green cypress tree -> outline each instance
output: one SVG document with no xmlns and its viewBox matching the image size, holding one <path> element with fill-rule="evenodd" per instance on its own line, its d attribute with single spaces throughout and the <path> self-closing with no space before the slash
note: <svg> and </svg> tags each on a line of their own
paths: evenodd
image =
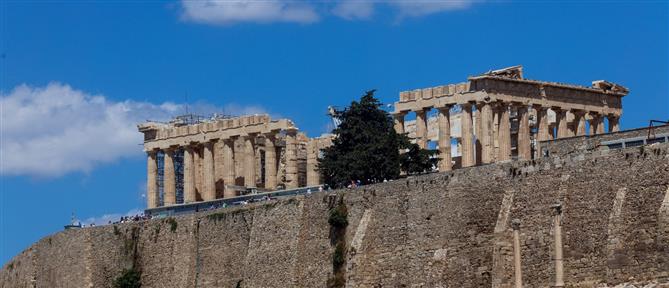
<svg viewBox="0 0 669 288">
<path fill-rule="evenodd" d="M 428 167 L 426 163 L 414 163 L 418 161 L 433 161 L 422 157 L 412 157 L 400 156 L 399 150 L 413 147 L 406 134 L 397 134 L 394 129 L 392 118 L 389 113 L 381 109 L 381 103 L 374 96 L 375 89 L 366 92 L 359 101 L 352 101 L 350 106 L 341 111 L 337 111 L 335 117 L 340 119 L 341 123 L 333 132 L 336 136 L 331 146 L 323 150 L 323 157 L 319 159 L 319 168 L 324 178 L 325 183 L 333 187 L 345 187 L 353 181 L 360 181 L 364 184 L 379 182 L 385 179 L 397 179 L 400 175 L 401 166 L 412 167 L 407 172 L 416 172 L 417 167 Z M 434 155 L 435 151 L 427 152 L 420 149 L 417 151 L 421 155 Z"/>
</svg>

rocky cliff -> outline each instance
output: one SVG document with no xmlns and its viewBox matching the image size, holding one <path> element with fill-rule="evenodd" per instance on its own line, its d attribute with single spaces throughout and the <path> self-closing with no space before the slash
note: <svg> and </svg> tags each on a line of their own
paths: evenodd
<svg viewBox="0 0 669 288">
<path fill-rule="evenodd" d="M 142 287 L 325 287 L 333 272 L 334 234 L 342 237 L 347 249 L 340 275 L 348 287 L 513 287 L 513 265 L 511 219 L 519 219 L 524 287 L 549 287 L 553 280 L 553 230 L 550 205 L 562 202 L 565 279 L 569 287 L 596 287 L 630 282 L 645 283 L 669 283 L 669 144 L 656 144 L 619 150 L 602 149 L 533 161 L 496 164 L 416 177 L 349 190 L 325 192 L 174 218 L 65 231 L 44 238 L 15 257 L 0 270 L 0 287 L 109 287 L 125 268 L 135 267 L 141 274 Z M 341 233 L 334 233 L 328 221 L 330 209 L 341 199 L 346 208 L 348 224 Z"/>
</svg>

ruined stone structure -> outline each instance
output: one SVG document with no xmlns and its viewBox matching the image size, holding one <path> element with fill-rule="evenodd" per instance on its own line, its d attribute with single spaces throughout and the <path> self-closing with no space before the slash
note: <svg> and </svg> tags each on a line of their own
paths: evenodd
<svg viewBox="0 0 669 288">
<path fill-rule="evenodd" d="M 465 167 L 509 160 L 513 157 L 522 160 L 533 159 L 539 149 L 537 142 L 573 136 L 603 134 L 606 118 L 609 132 L 619 131 L 619 119 L 622 113 L 622 98 L 629 92 L 625 87 L 602 80 L 593 81 L 591 87 L 524 79 L 522 65 L 493 71 L 481 75 L 469 78 L 467 82 L 402 92 L 399 101 L 395 103 L 395 128 L 398 133 L 407 133 L 404 120 L 408 112 L 414 112 L 416 116 L 413 132 L 418 145 L 425 148 L 431 138 L 429 131 L 435 130 L 441 157 L 439 171 L 448 171 L 454 167 Z M 451 159 L 451 138 L 457 138 L 461 149 L 458 159 Z M 430 129 L 430 122 L 426 116 L 431 109 L 438 109 L 437 128 Z M 459 121 L 455 122 L 451 114 L 453 106 L 459 106 L 458 115 Z M 457 130 L 461 135 L 452 135 L 454 122 L 461 127 Z"/>
<path fill-rule="evenodd" d="M 319 149 L 331 141 L 328 136 L 310 139 L 298 131 L 292 121 L 285 119 L 273 120 L 267 115 L 251 115 L 241 117 L 188 120 L 193 118 L 179 117 L 169 123 L 150 122 L 138 125 L 139 131 L 144 134 L 144 149 L 147 154 L 147 207 L 152 208 L 177 204 L 233 197 L 248 188 L 256 188 L 273 191 L 279 187 L 288 189 L 320 184 L 320 180 L 316 167 Z"/>
<path fill-rule="evenodd" d="M 550 140 L 549 156 L 532 160 L 497 163 L 414 177 L 347 190 L 316 193 L 164 219 L 63 231 L 43 238 L 5 264 L 0 271 L 0 288 L 27 287 L 109 287 L 122 270 L 134 266 L 141 274 L 142 287 L 325 287 L 333 272 L 333 248 L 328 217 L 334 199 L 343 199 L 348 211 L 346 232 L 345 277 L 346 287 L 514 287 L 520 277 L 523 288 L 551 287 L 564 281 L 565 287 L 610 287 L 624 283 L 669 285 L 669 139 L 669 125 L 657 128 L 657 138 L 645 139 L 645 144 L 663 139 L 664 143 L 618 148 L 613 141 L 647 135 L 640 130 Z M 559 150 L 562 141 L 569 149 Z M 559 266 L 563 278 L 556 278 Z"/>
</svg>

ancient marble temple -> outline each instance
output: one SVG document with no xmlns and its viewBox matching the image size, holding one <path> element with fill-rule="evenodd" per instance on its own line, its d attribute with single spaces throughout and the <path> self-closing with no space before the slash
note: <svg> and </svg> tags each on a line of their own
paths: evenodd
<svg viewBox="0 0 669 288">
<path fill-rule="evenodd" d="M 144 134 L 144 149 L 147 154 L 147 208 L 234 197 L 251 189 L 266 191 L 318 185 L 321 181 L 317 169 L 318 151 L 331 142 L 328 136 L 310 139 L 296 127 L 292 121 L 285 119 L 273 120 L 267 115 L 252 115 L 237 117 L 215 117 L 204 119 L 189 115 L 185 117 L 178 117 L 168 123 L 149 122 L 138 125 L 138 130 Z"/>
<path fill-rule="evenodd" d="M 610 132 L 619 132 L 619 122 L 622 112 L 622 98 L 629 92 L 625 87 L 603 80 L 593 81 L 590 87 L 552 82 L 524 79 L 522 65 L 487 72 L 479 76 L 469 77 L 467 82 L 401 92 L 399 101 L 394 104 L 395 129 L 399 133 L 409 133 L 418 145 L 424 148 L 429 146 L 429 141 L 435 141 L 440 153 L 439 171 L 447 171 L 452 169 L 514 159 L 525 160 L 541 156 L 540 142 L 552 139 L 605 133 L 605 124 Z M 405 125 L 405 117 L 409 113 L 416 113 L 410 125 Z M 457 143 L 458 153 L 452 153 L 451 143 Z M 428 115 L 434 108 L 438 115 L 430 119 Z"/>
<path fill-rule="evenodd" d="M 599 134 L 618 131 L 622 108 L 622 98 L 629 92 L 625 87 L 603 80 L 593 81 L 591 87 L 524 79 L 522 66 L 514 66 L 467 78 L 467 82 L 401 92 L 393 113 L 396 133 L 407 133 L 420 147 L 427 148 L 431 140 L 440 151 L 438 171 L 448 171 L 453 169 L 515 159 L 527 160 L 542 156 L 541 143 L 559 138 Z M 251 189 L 268 191 L 319 185 L 322 181 L 316 166 L 320 150 L 332 144 L 332 135 L 310 138 L 298 131 L 293 122 L 287 119 L 272 120 L 268 115 L 251 115 L 232 118 L 218 117 L 194 120 L 180 116 L 168 123 L 148 122 L 137 126 L 144 135 L 144 149 L 147 154 L 147 208 L 235 197 Z M 405 115 L 415 112 L 415 120 L 405 121 Z M 437 113 L 436 117 L 429 117 L 433 108 Z"/>
</svg>

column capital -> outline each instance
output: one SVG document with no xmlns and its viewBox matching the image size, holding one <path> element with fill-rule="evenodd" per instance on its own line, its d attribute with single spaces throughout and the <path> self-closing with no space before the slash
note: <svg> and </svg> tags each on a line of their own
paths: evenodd
<svg viewBox="0 0 669 288">
<path fill-rule="evenodd" d="M 269 131 L 271 132 L 267 132 L 261 133 L 262 136 L 266 138 L 275 138 L 278 133 L 277 131 Z"/>
<path fill-rule="evenodd" d="M 491 107 L 492 107 L 497 110 L 500 110 L 510 106 L 510 102 L 498 101 L 494 102 L 492 102 L 490 103 Z"/>
<path fill-rule="evenodd" d="M 298 132 L 298 130 L 296 129 L 286 129 L 288 130 L 284 130 L 286 135 L 292 136 L 296 136 Z"/>
<path fill-rule="evenodd" d="M 601 117 L 602 116 L 599 112 L 593 111 L 586 111 L 586 113 L 585 113 L 589 118 L 590 119 L 596 119 Z"/>
<path fill-rule="evenodd" d="M 421 108 L 416 108 L 411 110 L 412 112 L 419 113 L 425 113 L 429 110 L 433 108 L 431 107 L 419 107 Z"/>
<path fill-rule="evenodd" d="M 509 106 L 516 107 L 526 107 L 530 106 L 526 103 L 513 101 L 509 103 Z"/>
<path fill-rule="evenodd" d="M 490 100 L 487 96 L 486 99 L 478 100 L 474 101 L 476 105 L 481 105 L 485 104 L 490 105 L 495 102 L 491 101 Z"/>
<path fill-rule="evenodd" d="M 397 111 L 399 112 L 394 112 L 390 114 L 394 117 L 402 117 L 407 115 L 408 113 L 408 111 Z"/>
<path fill-rule="evenodd" d="M 435 108 L 441 111 L 450 111 L 450 110 L 453 106 L 453 104 L 446 104 L 443 106 Z"/>
<path fill-rule="evenodd" d="M 587 114 L 587 111 L 579 109 L 574 109 L 570 110 L 570 112 L 580 117 L 581 117 Z"/>
<path fill-rule="evenodd" d="M 223 143 L 227 143 L 229 144 L 233 142 L 234 142 L 235 139 L 232 137 L 228 137 L 230 138 L 224 138 L 219 140 L 222 141 Z"/>
<path fill-rule="evenodd" d="M 547 110 L 551 108 L 546 106 L 545 106 L 541 104 L 531 104 L 531 107 L 537 110 Z"/>
<path fill-rule="evenodd" d="M 165 152 L 173 152 L 177 150 L 178 150 L 179 146 L 170 146 L 162 150 Z"/>
</svg>

